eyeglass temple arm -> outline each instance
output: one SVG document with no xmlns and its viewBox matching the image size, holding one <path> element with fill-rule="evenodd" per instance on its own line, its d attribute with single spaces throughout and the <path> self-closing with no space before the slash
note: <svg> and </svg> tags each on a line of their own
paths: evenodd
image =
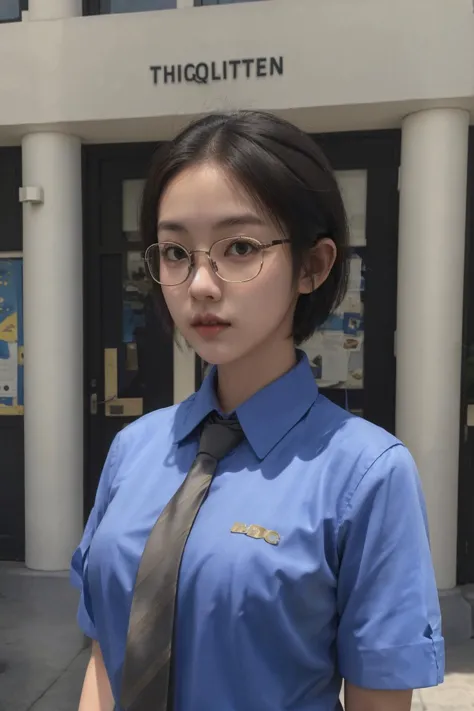
<svg viewBox="0 0 474 711">
<path fill-rule="evenodd" d="M 269 243 L 263 243 L 262 246 L 263 248 L 267 248 L 287 243 L 290 243 L 291 239 L 282 239 L 278 240 L 274 240 Z"/>
</svg>

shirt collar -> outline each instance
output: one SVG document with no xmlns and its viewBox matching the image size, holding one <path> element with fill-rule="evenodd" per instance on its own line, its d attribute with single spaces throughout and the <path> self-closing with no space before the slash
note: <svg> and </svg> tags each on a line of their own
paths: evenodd
<svg viewBox="0 0 474 711">
<path fill-rule="evenodd" d="M 235 410 L 247 439 L 257 456 L 262 460 L 273 448 L 303 417 L 314 403 L 318 395 L 318 390 L 306 354 L 297 350 L 298 363 L 288 372 L 256 393 Z M 174 437 L 175 443 L 179 443 L 192 433 L 209 414 L 214 410 L 222 414 L 216 396 L 214 387 L 216 371 L 214 366 L 205 378 L 198 392 L 181 404 L 176 415 Z"/>
</svg>

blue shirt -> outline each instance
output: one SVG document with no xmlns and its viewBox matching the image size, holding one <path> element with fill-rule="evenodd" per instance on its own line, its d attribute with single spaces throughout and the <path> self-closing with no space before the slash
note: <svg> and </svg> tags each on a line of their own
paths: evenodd
<svg viewBox="0 0 474 711">
<path fill-rule="evenodd" d="M 236 409 L 247 439 L 220 462 L 208 496 L 199 513 L 186 545 L 179 579 L 175 645 L 175 711 L 333 711 L 339 708 L 341 676 L 357 686 L 380 689 L 408 689 L 435 685 L 442 682 L 444 665 L 438 598 L 431 561 L 423 497 L 416 468 L 406 448 L 390 434 L 332 404 L 318 392 L 306 356 L 300 353 L 297 366 Z M 157 517 L 184 479 L 197 452 L 197 427 L 210 411 L 219 409 L 213 386 L 215 373 L 212 369 L 199 391 L 180 405 L 150 413 L 120 432 L 114 441 L 101 478 L 94 507 L 72 563 L 72 579 L 82 591 L 78 619 L 83 632 L 100 643 L 115 698 L 119 699 L 121 675 L 133 589 L 142 552 Z"/>
</svg>

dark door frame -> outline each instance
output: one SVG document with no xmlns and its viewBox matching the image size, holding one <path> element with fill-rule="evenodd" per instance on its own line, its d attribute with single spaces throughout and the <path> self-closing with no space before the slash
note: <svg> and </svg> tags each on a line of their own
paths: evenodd
<svg viewBox="0 0 474 711">
<path fill-rule="evenodd" d="M 458 499 L 457 581 L 461 585 L 474 583 L 474 427 L 467 427 L 467 409 L 470 404 L 474 405 L 474 367 L 469 365 L 470 351 L 474 357 L 474 159 L 474 128 L 470 128 L 469 138 L 468 171 L 466 217 L 465 264 L 464 281 L 463 346 L 461 387 L 460 440 Z"/>
<path fill-rule="evenodd" d="M 391 432 L 395 431 L 395 403 L 396 365 L 394 343 L 396 326 L 398 230 L 399 195 L 398 188 L 401 142 L 401 133 L 397 130 L 335 133 L 314 136 L 328 157 L 334 170 L 367 170 L 367 194 L 365 266 L 366 276 L 364 311 L 364 399 L 359 406 L 363 411 L 364 417 Z M 385 298 L 381 299 L 379 294 L 384 294 Z"/>
<path fill-rule="evenodd" d="M 367 246 L 365 250 L 365 262 L 369 277 L 366 281 L 364 312 L 365 331 L 364 340 L 364 391 L 349 391 L 349 409 L 362 410 L 365 417 L 391 432 L 395 431 L 395 401 L 396 363 L 394 351 L 394 338 L 396 326 L 398 227 L 398 206 L 399 202 L 398 183 L 400 159 L 401 133 L 397 130 L 368 132 L 350 132 L 312 135 L 328 156 L 334 170 L 367 170 L 367 190 L 368 200 L 366 218 Z M 327 394 L 341 406 L 345 406 L 345 390 L 334 390 Z M 202 381 L 202 364 L 197 357 L 195 378 L 197 389 Z M 386 294 L 386 299 L 379 299 L 380 292 Z M 392 288 L 387 291 L 386 284 L 391 284 Z M 379 356 L 381 351 L 384 355 L 383 361 Z"/>
<path fill-rule="evenodd" d="M 0 500 L 0 560 L 10 560 L 23 561 L 25 553 L 25 516 L 24 493 L 24 416 L 1 416 L 0 418 L 0 449 L 2 453 L 2 463 L 0 469 L 0 488 L 2 492 Z M 0 214 L 2 222 L 2 229 L 0 235 L 0 259 L 3 252 L 22 252 L 22 211 L 18 196 L 18 190 L 22 182 L 22 168 L 21 147 L 1 147 L 0 152 Z M 2 505 L 8 508 L 2 511 Z"/>
<path fill-rule="evenodd" d="M 135 144 L 84 145 L 82 151 L 83 197 L 84 291 L 84 477 L 84 504 L 86 518 L 92 506 L 100 474 L 100 467 L 97 463 L 101 457 L 97 453 L 105 436 L 100 419 L 93 420 L 90 413 L 91 384 L 94 380 L 99 384 L 103 383 L 104 370 L 101 325 L 99 318 L 90 317 L 93 312 L 102 308 L 102 301 L 110 296 L 101 292 L 100 262 L 101 254 L 114 253 L 113 235 L 122 233 L 121 214 L 121 194 L 116 193 L 117 211 L 109 210 L 105 220 L 103 200 L 106 191 L 110 186 L 110 178 L 123 175 L 126 179 L 142 178 L 146 176 L 151 158 L 157 144 L 151 143 Z M 99 387 L 97 393 L 100 401 L 103 395 Z M 114 190 L 119 183 L 114 181 Z M 105 460 L 106 449 L 102 453 Z"/>
</svg>

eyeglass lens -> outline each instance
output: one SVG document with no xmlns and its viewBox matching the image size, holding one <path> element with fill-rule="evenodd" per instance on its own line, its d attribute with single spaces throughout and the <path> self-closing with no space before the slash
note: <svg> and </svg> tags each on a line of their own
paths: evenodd
<svg viewBox="0 0 474 711">
<path fill-rule="evenodd" d="M 212 245 L 209 251 L 209 258 L 212 269 L 225 281 L 234 282 L 249 281 L 258 275 L 262 267 L 263 253 L 262 245 L 256 240 L 243 236 L 239 236 L 219 240 Z M 171 286 L 183 283 L 187 279 L 196 259 L 195 254 L 189 252 L 181 245 L 171 242 L 160 242 L 149 247 L 146 254 L 147 265 L 152 278 L 162 285 Z"/>
</svg>

